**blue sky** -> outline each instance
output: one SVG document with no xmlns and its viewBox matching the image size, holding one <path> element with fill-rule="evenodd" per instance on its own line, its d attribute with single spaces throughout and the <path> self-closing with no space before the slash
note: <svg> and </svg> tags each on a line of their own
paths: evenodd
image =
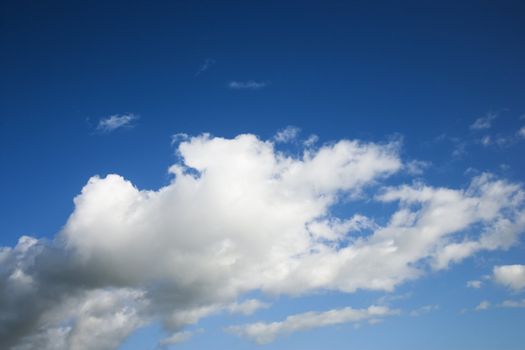
<svg viewBox="0 0 525 350">
<path fill-rule="evenodd" d="M 231 1 L 115 2 L 3 1 L 0 5 L 0 153 L 2 192 L 0 207 L 0 311 L 2 348 L 33 349 L 36 343 L 49 349 L 133 349 L 226 347 L 236 349 L 272 348 L 397 349 L 522 349 L 525 339 L 520 326 L 525 320 L 524 180 L 525 114 L 525 7 L 518 2 L 361 2 Z"/>
</svg>

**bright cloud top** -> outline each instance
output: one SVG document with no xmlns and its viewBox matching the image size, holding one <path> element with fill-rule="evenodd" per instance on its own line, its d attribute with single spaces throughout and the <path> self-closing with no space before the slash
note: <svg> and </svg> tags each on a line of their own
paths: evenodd
<svg viewBox="0 0 525 350">
<path fill-rule="evenodd" d="M 158 319 L 172 335 L 164 342 L 173 343 L 190 338 L 183 328 L 213 313 L 229 311 L 248 314 L 269 305 L 258 301 L 238 302 L 247 292 L 258 291 L 268 294 L 300 295 L 321 290 L 332 290 L 350 293 L 360 289 L 391 291 L 399 284 L 422 275 L 428 268 L 445 268 L 482 250 L 506 249 L 516 243 L 525 226 L 524 192 L 520 185 L 484 174 L 474 178 L 466 189 L 437 188 L 420 183 L 390 187 L 380 186 L 384 179 L 407 168 L 399 156 L 400 142 L 377 143 L 343 140 L 317 148 L 307 147 L 299 157 L 277 150 L 275 143 L 247 134 L 230 139 L 205 135 L 183 138 L 178 147 L 180 162 L 171 167 L 172 181 L 157 191 L 140 190 L 121 176 L 92 177 L 75 199 L 75 208 L 60 234 L 51 242 L 22 237 L 17 246 L 0 249 L 0 348 L 29 349 L 37 345 L 41 349 L 112 349 L 136 328 Z M 277 323 L 239 326 L 234 333 L 249 336 L 260 342 L 270 341 L 280 334 L 321 325 L 364 319 L 390 314 L 390 309 L 372 307 L 364 310 L 346 309 L 324 313 L 306 313 Z M 358 212 L 348 217 L 335 217 L 331 208 L 343 199 L 394 204 L 395 209 L 386 224 Z M 84 305 L 79 312 L 68 305 Z M 111 302 L 99 303 L 100 295 Z"/>
</svg>

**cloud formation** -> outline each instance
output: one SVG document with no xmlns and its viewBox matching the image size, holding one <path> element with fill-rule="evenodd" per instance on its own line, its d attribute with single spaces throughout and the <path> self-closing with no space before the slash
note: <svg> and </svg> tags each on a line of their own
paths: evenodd
<svg viewBox="0 0 525 350">
<path fill-rule="evenodd" d="M 125 127 L 129 128 L 134 126 L 134 122 L 140 117 L 134 114 L 123 114 L 121 115 L 112 115 L 106 118 L 100 119 L 96 129 L 100 132 L 106 133 L 111 132 L 120 128 L 125 128 Z"/>
<path fill-rule="evenodd" d="M 23 236 L 17 246 L 0 248 L 0 349 L 113 349 L 137 327 L 159 319 L 170 335 L 165 342 L 181 339 L 185 326 L 195 324 L 203 317 L 221 312 L 238 312 L 247 314 L 267 305 L 257 301 L 238 302 L 248 293 L 300 295 L 322 290 L 331 290 L 350 293 L 360 289 L 390 291 L 403 282 L 421 276 L 429 268 L 445 268 L 481 250 L 506 249 L 515 243 L 525 226 L 524 193 L 521 186 L 486 174 L 473 178 L 466 190 L 434 187 L 420 183 L 385 187 L 380 184 L 390 176 L 407 168 L 400 159 L 400 142 L 378 143 L 344 140 L 317 147 L 306 147 L 298 157 L 279 150 L 274 142 L 246 134 L 229 139 L 204 135 L 180 138 L 178 145 L 179 162 L 170 167 L 172 182 L 157 190 L 141 190 L 119 175 L 93 176 L 74 200 L 75 208 L 60 233 L 51 242 Z M 348 309 L 330 313 L 308 313 L 263 328 L 272 337 L 301 328 L 299 319 L 306 319 L 307 328 L 337 320 L 369 319 L 391 312 L 386 308 Z M 336 217 L 331 208 L 342 200 L 389 202 L 395 208 L 387 223 L 381 224 L 357 211 L 347 217 Z"/>
<path fill-rule="evenodd" d="M 485 300 L 481 302 L 475 307 L 475 311 L 481 311 L 489 309 L 491 307 L 491 303 L 489 301 Z"/>
<path fill-rule="evenodd" d="M 348 323 L 352 323 L 367 320 L 373 323 L 387 316 L 398 314 L 399 310 L 392 310 L 384 306 L 371 306 L 365 309 L 354 309 L 350 307 L 339 309 L 335 309 L 323 312 L 308 312 L 289 316 L 283 321 L 267 323 L 260 322 L 239 326 L 230 326 L 227 330 L 232 333 L 252 340 L 259 344 L 266 344 L 274 341 L 277 337 L 305 330 L 333 325 Z"/>
<path fill-rule="evenodd" d="M 470 129 L 475 130 L 480 130 L 487 129 L 491 128 L 493 120 L 497 118 L 499 114 L 493 113 L 488 113 L 483 117 L 481 117 L 475 120 L 473 124 L 471 124 Z"/>
<path fill-rule="evenodd" d="M 292 126 L 287 126 L 287 127 L 278 131 L 274 137 L 275 142 L 281 143 L 285 143 L 290 142 L 296 139 L 300 132 L 300 128 Z"/>
<path fill-rule="evenodd" d="M 493 277 L 494 281 L 502 285 L 514 290 L 520 290 L 525 288 L 525 265 L 514 264 L 516 265 L 509 265 L 495 266 L 493 270 Z"/>
<path fill-rule="evenodd" d="M 525 299 L 520 299 L 522 300 L 507 300 L 503 301 L 500 305 L 501 307 L 512 308 L 525 308 Z"/>
<path fill-rule="evenodd" d="M 466 285 L 468 288 L 479 289 L 482 287 L 483 283 L 482 281 L 478 280 L 469 280 L 471 281 L 467 281 Z"/>
</svg>

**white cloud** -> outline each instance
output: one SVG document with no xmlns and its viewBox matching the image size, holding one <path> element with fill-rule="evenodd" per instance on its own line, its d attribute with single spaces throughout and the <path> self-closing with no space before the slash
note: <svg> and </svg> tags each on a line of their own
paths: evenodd
<svg viewBox="0 0 525 350">
<path fill-rule="evenodd" d="M 516 243 L 520 234 L 525 230 L 525 212 L 523 205 L 525 194 L 519 185 L 496 179 L 490 174 L 482 174 L 473 179 L 467 190 L 453 190 L 445 188 L 434 188 L 417 184 L 413 186 L 401 186 L 397 188 L 388 188 L 377 199 L 384 201 L 400 201 L 402 208 L 392 216 L 390 225 L 375 233 L 399 242 L 396 246 L 402 259 L 413 259 L 417 260 L 426 256 L 430 257 L 434 268 L 441 269 L 448 267 L 450 263 L 458 262 L 481 250 L 505 249 Z M 476 239 L 456 234 L 468 229 L 475 224 L 480 224 L 479 234 Z"/>
<path fill-rule="evenodd" d="M 228 84 L 229 88 L 239 90 L 256 90 L 264 88 L 269 84 L 266 82 L 259 82 L 251 80 L 247 81 L 232 81 Z"/>
<path fill-rule="evenodd" d="M 478 130 L 487 129 L 491 128 L 492 122 L 492 121 L 498 117 L 499 116 L 495 113 L 488 113 L 483 117 L 481 117 L 475 120 L 473 124 L 469 127 L 473 130 Z"/>
<path fill-rule="evenodd" d="M 263 305 L 257 302 L 238 303 L 250 292 L 295 295 L 331 290 L 350 293 L 359 289 L 391 291 L 398 285 L 426 273 L 429 260 L 436 268 L 444 268 L 481 250 L 505 249 L 514 244 L 525 226 L 524 195 L 521 186 L 484 174 L 474 178 L 467 189 L 454 189 L 417 184 L 383 188 L 377 196 L 364 195 L 374 193 L 385 178 L 405 168 L 399 156 L 400 143 L 394 141 L 386 144 L 343 140 L 314 149 L 306 148 L 300 156 L 292 156 L 276 151 L 273 140 L 265 141 L 246 133 L 230 139 L 209 136 L 183 137 L 176 141 L 180 162 L 171 167 L 172 182 L 157 190 L 141 190 L 119 175 L 91 178 L 74 201 L 75 208 L 59 235 L 51 243 L 23 236 L 16 247 L 0 249 L 0 348 L 24 344 L 43 344 L 39 349 L 52 350 L 52 334 L 64 334 L 65 341 L 79 344 L 75 350 L 110 349 L 136 327 L 158 319 L 170 334 L 175 334 L 204 317 L 221 312 L 252 312 Z M 338 218 L 331 209 L 342 200 L 392 202 L 396 209 L 387 224 L 381 226 L 372 218 L 357 212 Z M 67 311 L 72 302 L 92 305 L 79 313 Z M 102 306 L 87 301 L 97 295 L 113 301 Z M 344 309 L 345 313 L 335 315 L 368 314 L 372 311 Z M 327 315 L 313 313 L 309 319 L 315 325 Z M 98 334 L 92 341 L 100 341 L 93 348 L 83 334 Z M 294 322 L 283 321 L 286 333 Z M 475 228 L 478 236 L 468 231 Z"/>
<path fill-rule="evenodd" d="M 292 126 L 289 126 L 285 128 L 278 131 L 274 137 L 274 140 L 279 143 L 286 143 L 295 140 L 300 132 L 300 129 L 296 127 Z"/>
<path fill-rule="evenodd" d="M 480 289 L 483 283 L 483 282 L 479 280 L 469 280 L 471 281 L 467 281 L 466 286 L 469 288 Z"/>
<path fill-rule="evenodd" d="M 176 332 L 169 336 L 160 340 L 159 345 L 163 348 L 170 347 L 168 346 L 173 345 L 185 342 L 192 338 L 196 333 L 202 333 L 203 331 L 204 330 L 200 329 L 196 331 L 182 331 Z"/>
<path fill-rule="evenodd" d="M 392 310 L 387 307 L 381 306 L 371 306 L 366 309 L 355 309 L 348 307 L 340 309 L 335 309 L 323 312 L 308 312 L 289 316 L 283 321 L 267 323 L 260 322 L 239 326 L 232 326 L 227 329 L 230 332 L 243 337 L 249 338 L 259 344 L 264 344 L 272 342 L 278 337 L 300 331 L 316 328 L 339 324 L 360 322 L 358 321 L 368 320 L 374 323 L 373 320 L 378 320 L 387 316 L 398 314 L 398 310 Z"/>
<path fill-rule="evenodd" d="M 304 142 L 304 146 L 307 147 L 311 147 L 315 145 L 319 139 L 317 135 L 313 134 L 312 133 Z"/>
<path fill-rule="evenodd" d="M 111 132 L 117 129 L 127 127 L 132 127 L 135 125 L 133 124 L 139 117 L 134 114 L 124 114 L 122 115 L 113 115 L 106 118 L 99 120 L 97 127 L 97 131 L 106 133 Z"/>
<path fill-rule="evenodd" d="M 521 265 L 515 264 L 516 265 L 511 265 L 495 266 L 493 270 L 493 277 L 494 281 L 498 283 L 514 290 L 520 290 L 525 288 L 525 265 Z"/>
<path fill-rule="evenodd" d="M 475 311 L 481 311 L 489 309 L 491 307 L 491 303 L 489 301 L 485 300 L 481 302 L 475 307 Z"/>
<path fill-rule="evenodd" d="M 270 304 L 261 301 L 256 299 L 250 299 L 240 303 L 234 302 L 227 306 L 227 309 L 230 313 L 235 314 L 251 315 L 257 310 L 266 308 L 270 307 Z"/>
<path fill-rule="evenodd" d="M 426 169 L 430 167 L 431 163 L 427 161 L 413 160 L 406 163 L 405 166 L 407 173 L 411 175 L 422 175 Z"/>
<path fill-rule="evenodd" d="M 503 301 L 500 305 L 501 307 L 510 308 L 525 308 L 525 299 L 520 299 L 522 300 L 507 300 Z"/>
</svg>

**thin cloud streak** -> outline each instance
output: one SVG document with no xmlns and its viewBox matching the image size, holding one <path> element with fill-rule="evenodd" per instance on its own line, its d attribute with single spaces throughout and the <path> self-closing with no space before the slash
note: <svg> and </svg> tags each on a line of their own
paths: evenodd
<svg viewBox="0 0 525 350">
<path fill-rule="evenodd" d="M 251 80 L 247 81 L 231 81 L 228 85 L 229 89 L 240 90 L 257 90 L 262 89 L 268 86 L 268 82 L 259 82 Z"/>
<path fill-rule="evenodd" d="M 139 116 L 131 113 L 127 114 L 117 115 L 112 115 L 106 118 L 100 119 L 98 124 L 96 130 L 103 133 L 108 133 L 116 130 L 122 128 L 130 128 L 135 126 L 135 122 L 139 119 Z"/>
<path fill-rule="evenodd" d="M 195 77 L 196 77 L 202 74 L 211 68 L 216 62 L 214 59 L 207 58 L 204 62 L 199 68 L 199 70 L 195 73 Z"/>
</svg>

